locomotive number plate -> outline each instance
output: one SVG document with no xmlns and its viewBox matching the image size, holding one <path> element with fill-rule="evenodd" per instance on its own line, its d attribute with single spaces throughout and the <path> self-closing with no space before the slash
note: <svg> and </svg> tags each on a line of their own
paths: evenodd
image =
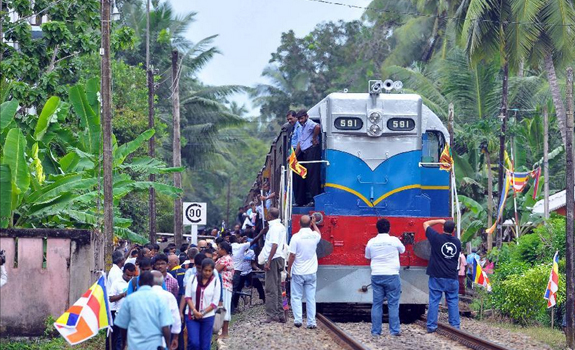
<svg viewBox="0 0 575 350">
<path fill-rule="evenodd" d="M 387 128 L 392 131 L 410 131 L 414 129 L 415 127 L 415 122 L 413 119 L 405 118 L 392 118 L 388 120 L 387 124 Z"/>
<path fill-rule="evenodd" d="M 340 117 L 335 120 L 334 124 L 335 128 L 339 129 L 340 130 L 360 130 L 363 126 L 363 121 L 361 118 L 353 117 Z"/>
</svg>

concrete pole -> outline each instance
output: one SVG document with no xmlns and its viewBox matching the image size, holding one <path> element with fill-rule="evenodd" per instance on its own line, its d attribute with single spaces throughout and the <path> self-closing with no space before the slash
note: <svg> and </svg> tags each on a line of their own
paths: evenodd
<svg viewBox="0 0 575 350">
<path fill-rule="evenodd" d="M 179 89 L 179 73 L 178 50 L 172 50 L 172 82 L 173 126 L 173 167 L 181 167 L 181 147 L 180 124 L 180 112 Z M 183 242 L 183 199 L 179 195 L 174 201 L 174 237 L 176 246 L 179 247 Z M 174 172 L 174 186 L 178 188 L 182 188 L 181 180 L 182 178 L 181 172 Z"/>
<path fill-rule="evenodd" d="M 574 172 L 573 135 L 574 122 L 573 89 L 573 70 L 570 66 L 567 70 L 566 99 L 567 99 L 566 132 L 566 226 L 566 282 L 567 291 L 566 309 L 567 327 L 566 331 L 567 343 L 568 348 L 575 349 L 575 325 L 574 314 L 575 292 L 574 257 L 575 251 L 574 228 L 574 209 L 575 211 L 574 190 L 575 183 Z"/>
<path fill-rule="evenodd" d="M 543 165 L 544 175 L 544 217 L 546 223 L 549 218 L 549 162 L 548 158 L 549 146 L 549 122 L 547 106 L 545 106 L 543 110 L 544 136 L 544 143 L 543 147 L 544 157 Z"/>
<path fill-rule="evenodd" d="M 113 226 L 113 197 L 112 148 L 111 93 L 111 75 L 110 52 L 110 0 L 101 0 L 101 97 L 103 136 L 103 165 L 104 187 L 104 256 L 106 269 L 112 265 L 111 258 L 113 250 L 113 239 L 114 235 Z"/>
</svg>

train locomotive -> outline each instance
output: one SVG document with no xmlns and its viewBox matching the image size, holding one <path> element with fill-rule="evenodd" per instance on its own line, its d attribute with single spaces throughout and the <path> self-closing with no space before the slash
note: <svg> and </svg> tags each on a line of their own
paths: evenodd
<svg viewBox="0 0 575 350">
<path fill-rule="evenodd" d="M 407 251 L 400 255 L 402 292 L 400 302 L 403 319 L 417 317 L 424 313 L 428 298 L 427 277 L 425 271 L 431 250 L 422 225 L 425 220 L 450 217 L 450 173 L 439 169 L 439 158 L 448 140 L 448 131 L 438 117 L 423 103 L 420 95 L 392 91 L 401 89 L 401 82 L 385 81 L 369 81 L 367 93 L 332 93 L 308 110 L 309 117 L 322 126 L 320 135 L 322 151 L 321 180 L 322 192 L 314 198 L 315 207 L 293 207 L 288 190 L 290 176 L 299 176 L 290 171 L 286 159 L 290 150 L 289 135 L 284 129 L 272 144 L 264 166 L 255 183 L 251 196 L 257 195 L 261 182 L 269 182 L 272 191 L 283 194 L 275 200 L 282 213 L 282 218 L 290 233 L 298 233 L 300 217 L 305 214 L 315 214 L 323 237 L 318 247 L 319 264 L 316 301 L 320 310 L 322 305 L 372 304 L 369 261 L 364 256 L 365 247 L 369 239 L 377 234 L 376 223 L 379 217 L 386 217 L 391 223 L 390 234 L 401 239 Z"/>
</svg>

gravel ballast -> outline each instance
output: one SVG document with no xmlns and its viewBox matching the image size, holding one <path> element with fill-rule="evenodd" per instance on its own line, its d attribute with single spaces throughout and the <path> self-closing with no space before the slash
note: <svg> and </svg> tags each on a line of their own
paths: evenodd
<svg viewBox="0 0 575 350">
<path fill-rule="evenodd" d="M 233 321 L 229 331 L 229 338 L 218 342 L 218 349 L 241 350 L 266 349 L 296 350 L 309 349 L 342 349 L 332 340 L 328 334 L 318 328 L 313 330 L 305 328 L 305 318 L 304 325 L 297 329 L 293 324 L 293 317 L 289 317 L 285 324 L 275 322 L 267 324 L 260 324 L 261 320 L 265 318 L 264 305 L 258 305 L 243 311 L 233 316 Z"/>
</svg>

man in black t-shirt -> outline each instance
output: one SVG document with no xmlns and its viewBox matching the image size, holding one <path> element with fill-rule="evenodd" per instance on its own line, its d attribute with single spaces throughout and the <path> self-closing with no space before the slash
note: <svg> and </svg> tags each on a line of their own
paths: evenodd
<svg viewBox="0 0 575 350">
<path fill-rule="evenodd" d="M 424 222 L 423 226 L 426 232 L 426 236 L 429 241 L 431 248 L 431 254 L 427 270 L 427 275 L 429 275 L 429 305 L 427 317 L 427 329 L 428 333 L 435 332 L 437 328 L 438 310 L 440 301 L 443 293 L 445 293 L 445 298 L 448 306 L 449 322 L 452 327 L 460 329 L 460 320 L 458 306 L 458 295 L 459 283 L 458 279 L 459 257 L 461 250 L 461 244 L 460 240 L 452 235 L 456 224 L 452 221 L 441 220 L 432 220 Z M 437 224 L 442 224 L 444 233 L 439 233 L 430 227 Z"/>
</svg>

